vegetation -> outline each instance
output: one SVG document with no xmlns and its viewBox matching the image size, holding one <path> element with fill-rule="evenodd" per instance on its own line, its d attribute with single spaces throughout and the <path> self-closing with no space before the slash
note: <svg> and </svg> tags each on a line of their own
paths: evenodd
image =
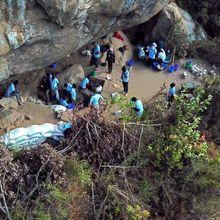
<svg viewBox="0 0 220 220">
<path fill-rule="evenodd" d="M 35 149 L 17 152 L 15 156 L 1 145 L 0 152 L 0 187 L 1 191 L 0 206 L 2 214 L 5 218 L 18 220 L 35 219 L 47 220 L 84 219 L 119 219 L 138 220 L 163 218 L 164 219 L 218 219 L 214 216 L 219 216 L 220 204 L 219 196 L 220 192 L 220 157 L 219 152 L 214 143 L 207 139 L 199 129 L 201 123 L 213 104 L 216 94 L 217 80 L 206 79 L 204 86 L 197 89 L 192 100 L 187 100 L 183 93 L 178 96 L 169 110 L 163 98 L 146 104 L 147 112 L 139 122 L 122 118 L 115 122 L 107 122 L 101 109 L 99 113 L 93 111 L 86 115 L 82 116 L 76 113 L 74 119 L 74 127 L 70 136 L 61 145 L 54 149 L 46 144 Z M 113 100 L 114 104 L 119 104 L 121 108 L 130 104 L 125 100 Z"/>
</svg>

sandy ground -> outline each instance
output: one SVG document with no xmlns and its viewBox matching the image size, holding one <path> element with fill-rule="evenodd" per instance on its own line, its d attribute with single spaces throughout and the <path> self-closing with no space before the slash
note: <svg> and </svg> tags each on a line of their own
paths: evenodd
<svg viewBox="0 0 220 220">
<path fill-rule="evenodd" d="M 30 118 L 30 120 L 25 120 L 23 124 L 23 127 L 27 127 L 34 124 L 53 123 L 57 123 L 58 121 L 59 120 L 55 118 L 55 114 L 52 111 L 49 106 L 37 104 L 29 102 L 25 102 L 23 106 L 19 106 L 18 111 L 18 112 L 22 113 Z"/>
<path fill-rule="evenodd" d="M 146 101 L 150 99 L 158 92 L 160 88 L 163 84 L 166 79 L 167 81 L 167 91 L 171 82 L 175 82 L 177 84 L 177 88 L 180 88 L 180 83 L 193 82 L 199 82 L 195 77 L 190 74 L 188 79 L 183 79 L 182 75 L 185 70 L 181 68 L 177 72 L 171 73 L 164 71 L 157 72 L 152 69 L 148 68 L 143 62 L 137 61 L 130 74 L 129 89 L 128 98 L 135 96 L 143 101 Z M 40 124 L 48 122 L 51 123 L 57 123 L 58 121 L 55 117 L 55 115 L 49 107 L 45 105 L 41 105 L 33 103 L 26 101 L 24 106 L 20 106 L 17 110 L 18 112 L 22 113 L 30 118 L 29 120 L 25 120 L 22 126 L 25 127 L 35 124 Z M 121 81 L 120 79 L 121 75 L 121 65 L 114 65 L 113 72 L 111 75 L 112 80 L 106 80 L 104 88 L 102 94 L 105 98 L 109 98 L 113 92 L 123 92 Z M 23 87 L 23 94 L 27 94 L 26 98 L 31 95 L 32 96 L 36 96 L 35 91 L 39 81 L 41 79 L 42 73 L 38 76 L 35 74 L 32 79 L 25 78 L 27 82 L 26 83 L 25 87 Z M 63 61 L 62 65 L 66 66 L 72 64 L 81 63 L 83 66 L 86 74 L 92 69 L 88 65 L 89 61 L 88 58 L 82 57 L 79 54 L 76 60 L 76 56 L 67 58 Z M 107 73 L 107 67 L 100 67 L 98 71 L 97 77 L 99 78 L 106 79 Z M 185 60 L 181 60 L 177 62 L 182 66 L 185 62 Z M 202 63 L 205 65 L 203 61 L 197 61 L 196 62 Z"/>
<path fill-rule="evenodd" d="M 135 96 L 140 99 L 143 100 L 148 100 L 155 95 L 163 84 L 166 79 L 167 83 L 167 90 L 169 89 L 169 85 L 171 82 L 175 82 L 177 86 L 177 88 L 180 88 L 181 84 L 181 83 L 192 82 L 197 82 L 197 80 L 191 75 L 187 80 L 182 78 L 182 74 L 185 70 L 181 69 L 179 71 L 172 73 L 168 73 L 167 71 L 163 71 L 157 72 L 145 66 L 145 65 L 146 64 L 137 62 L 135 66 L 133 68 L 130 75 L 129 88 L 128 97 L 132 97 Z M 103 91 L 104 96 L 108 96 L 113 92 L 117 91 L 121 91 L 123 90 L 120 78 L 121 74 L 121 66 L 115 66 L 115 67 L 112 74 L 111 73 L 112 80 L 110 81 L 106 81 L 105 85 L 104 92 Z M 100 73 L 100 77 L 102 78 L 106 78 L 107 74 L 105 73 Z M 113 86 L 116 85 L 120 87 L 118 89 Z"/>
</svg>

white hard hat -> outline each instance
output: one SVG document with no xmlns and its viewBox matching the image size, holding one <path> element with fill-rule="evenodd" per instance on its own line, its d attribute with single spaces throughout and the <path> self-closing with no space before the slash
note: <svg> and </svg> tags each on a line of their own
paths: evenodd
<svg viewBox="0 0 220 220">
<path fill-rule="evenodd" d="M 157 47 L 157 45 L 154 41 L 152 44 L 152 46 Z"/>
</svg>

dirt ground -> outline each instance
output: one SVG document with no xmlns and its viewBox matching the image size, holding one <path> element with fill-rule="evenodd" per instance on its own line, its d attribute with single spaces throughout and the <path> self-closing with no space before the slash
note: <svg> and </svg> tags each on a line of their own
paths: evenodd
<svg viewBox="0 0 220 220">
<path fill-rule="evenodd" d="M 152 69 L 148 68 L 144 63 L 140 61 L 136 61 L 135 65 L 132 70 L 130 75 L 129 88 L 128 99 L 135 96 L 143 101 L 147 101 L 153 97 L 159 90 L 163 84 L 166 79 L 167 81 L 167 91 L 171 82 L 175 82 L 177 84 L 177 88 L 180 88 L 181 83 L 192 82 L 199 83 L 199 80 L 197 79 L 189 73 L 189 79 L 183 79 L 182 75 L 185 70 L 181 67 L 177 72 L 171 73 L 166 72 L 168 71 L 163 71 L 157 72 Z M 36 89 L 42 76 L 43 71 L 40 71 L 38 75 L 36 72 L 33 76 L 28 75 L 28 77 L 24 76 L 23 81 L 22 92 L 25 96 L 25 101 L 24 106 L 20 106 L 16 111 L 30 117 L 29 120 L 25 120 L 22 126 L 25 127 L 35 124 L 40 124 L 48 122 L 51 123 L 57 123 L 58 121 L 55 117 L 55 115 L 49 107 L 45 105 L 32 103 L 27 101 L 29 96 L 36 97 Z M 105 98 L 109 98 L 113 92 L 122 92 L 122 87 L 120 79 L 121 73 L 122 64 L 118 64 L 114 66 L 113 71 L 111 75 L 112 80 L 107 80 L 106 81 L 107 71 L 107 67 L 100 67 L 98 71 L 97 77 L 106 80 L 104 87 L 102 94 Z M 59 65 L 63 67 L 72 64 L 78 63 L 82 64 L 86 73 L 90 72 L 91 68 L 88 66 L 89 58 L 85 57 L 73 55 L 74 56 L 69 56 L 62 61 Z M 186 60 L 180 60 L 176 62 L 183 66 Z M 201 63 L 206 66 L 208 65 L 203 61 L 199 61 L 197 60 L 192 62 Z"/>
</svg>

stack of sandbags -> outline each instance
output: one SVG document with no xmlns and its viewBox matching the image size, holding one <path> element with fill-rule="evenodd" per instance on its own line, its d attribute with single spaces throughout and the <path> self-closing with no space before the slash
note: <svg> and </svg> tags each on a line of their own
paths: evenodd
<svg viewBox="0 0 220 220">
<path fill-rule="evenodd" d="M 60 140 L 64 138 L 64 133 L 66 129 L 71 128 L 71 124 L 62 122 L 55 125 L 50 123 L 46 123 L 41 125 L 33 125 L 29 127 L 25 128 L 17 128 L 0 137 L 0 142 L 4 143 L 9 149 L 14 149 L 12 150 L 28 147 L 32 147 L 44 142 L 47 138 L 52 138 L 55 140 Z"/>
</svg>

